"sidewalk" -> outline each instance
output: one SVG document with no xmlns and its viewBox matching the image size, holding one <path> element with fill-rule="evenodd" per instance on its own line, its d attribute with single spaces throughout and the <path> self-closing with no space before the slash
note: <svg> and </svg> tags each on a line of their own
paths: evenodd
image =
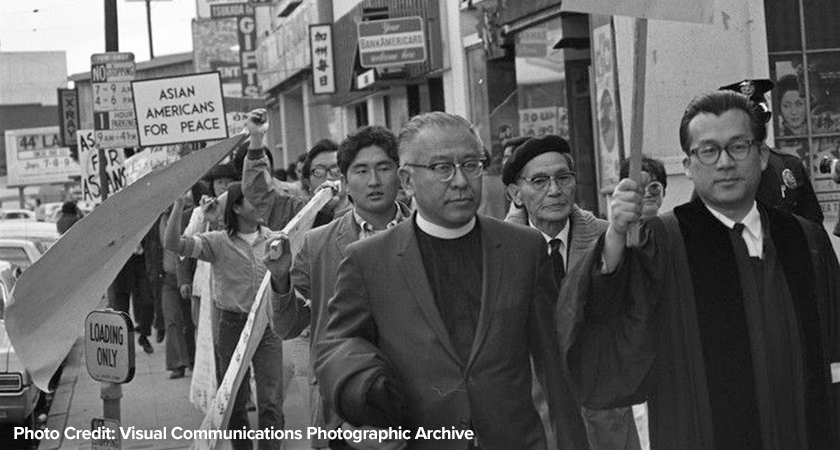
<svg viewBox="0 0 840 450">
<path fill-rule="evenodd" d="M 198 430 L 205 415 L 189 402 L 190 376 L 174 380 L 169 379 L 169 373 L 165 368 L 165 348 L 163 344 L 152 343 L 156 352 L 148 356 L 137 346 L 135 374 L 133 381 L 122 386 L 121 415 L 120 425 L 124 429 L 132 426 L 139 430 L 161 430 L 165 427 L 170 431 L 176 426 L 188 430 Z M 79 338 L 69 355 L 51 406 L 46 428 L 59 431 L 62 435 L 58 440 L 41 440 L 38 450 L 89 450 L 91 445 L 89 440 L 64 439 L 64 430 L 71 427 L 81 430 L 89 430 L 93 418 L 102 417 L 103 405 L 100 396 L 101 383 L 92 379 L 86 370 L 83 339 Z M 284 410 L 287 429 L 305 430 L 309 422 L 308 395 L 301 389 L 306 385 L 296 378 L 290 384 L 284 404 Z M 149 449 L 164 450 L 189 448 L 191 441 L 174 439 L 170 434 L 166 440 L 123 440 L 122 449 Z M 284 450 L 300 450 L 309 448 L 307 440 L 285 441 Z M 286 342 L 284 346 L 284 360 L 292 356 L 291 342 Z M 256 426 L 256 413 L 250 413 L 252 426 Z"/>
</svg>

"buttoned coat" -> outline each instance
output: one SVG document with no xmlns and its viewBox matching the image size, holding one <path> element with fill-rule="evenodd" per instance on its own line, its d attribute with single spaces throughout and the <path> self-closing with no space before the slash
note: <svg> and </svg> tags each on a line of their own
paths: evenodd
<svg viewBox="0 0 840 450">
<path fill-rule="evenodd" d="M 384 364 L 394 373 L 406 404 L 407 419 L 403 426 L 412 429 L 473 429 L 484 449 L 546 449 L 545 433 L 531 397 L 532 381 L 531 361 L 533 357 L 537 375 L 546 387 L 553 424 L 557 421 L 559 371 L 553 311 L 558 293 L 551 274 L 547 245 L 537 231 L 507 224 L 488 217 L 478 216 L 482 254 L 481 308 L 470 358 L 466 362 L 459 357 L 437 308 L 424 266 L 415 233 L 415 216 L 389 231 L 350 245 L 345 259 L 339 267 L 335 296 L 329 303 L 329 317 L 324 338 L 317 343 L 315 369 L 322 391 L 333 406 L 365 402 L 364 393 L 347 387 L 365 385 L 371 369 Z M 412 440 L 407 441 L 409 449 L 468 449 L 468 440 Z"/>
</svg>

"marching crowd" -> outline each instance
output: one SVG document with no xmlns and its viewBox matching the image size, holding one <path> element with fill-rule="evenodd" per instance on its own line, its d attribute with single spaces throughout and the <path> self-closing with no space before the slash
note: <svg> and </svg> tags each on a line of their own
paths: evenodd
<svg viewBox="0 0 840 450">
<path fill-rule="evenodd" d="M 263 143 L 268 126 L 263 109 L 250 113 L 247 142 L 160 217 L 113 285 L 113 307 L 126 311 L 132 297 L 142 348 L 150 353 L 152 327 L 159 343 L 166 341 L 166 363 L 172 378 L 181 378 L 194 363 L 199 297 L 192 280 L 206 270 L 213 307 L 213 333 L 220 378 L 226 371 L 264 274 L 271 273 L 270 322 L 251 361 L 259 428 L 283 429 L 283 340 L 303 337 L 309 343 L 311 426 L 334 430 L 423 429 L 470 430 L 473 439 L 354 441 L 314 439 L 312 448 L 511 449 L 840 449 L 840 268 L 822 224 L 822 215 L 800 161 L 789 161 L 764 143 L 770 115 L 762 94 L 748 81 L 697 97 L 688 104 L 678 130 L 685 172 L 695 191 L 691 199 L 669 212 L 659 213 L 668 181 L 662 161 L 643 157 L 642 180 L 627 179 L 627 161 L 610 200 L 608 221 L 576 206 L 576 167 L 568 141 L 554 134 L 509 142 L 501 173 L 508 204 L 483 193 L 489 159 L 476 129 L 462 117 L 437 111 L 413 117 L 397 134 L 377 125 L 358 128 L 338 144 L 322 140 L 306 154 L 297 182 L 275 180 L 272 156 Z M 338 192 L 303 238 L 302 248 L 292 256 L 288 236 L 279 233 L 317 190 L 328 188 Z M 229 429 L 248 427 L 249 386 L 243 382 L 234 402 Z M 628 244 L 628 231 L 639 223 L 639 242 Z M 269 256 L 268 247 L 278 242 L 285 248 L 278 258 Z M 281 441 L 259 441 L 259 448 L 280 449 Z M 251 449 L 251 441 L 232 441 L 234 449 Z"/>
</svg>

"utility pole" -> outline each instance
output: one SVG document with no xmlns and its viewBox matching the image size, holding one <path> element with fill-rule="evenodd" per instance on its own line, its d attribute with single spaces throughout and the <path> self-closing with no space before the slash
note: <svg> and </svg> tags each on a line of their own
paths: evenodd
<svg viewBox="0 0 840 450">
<path fill-rule="evenodd" d="M 154 59 L 153 41 L 151 13 L 151 0 L 145 0 L 147 17 L 147 22 L 149 45 L 150 59 Z"/>
</svg>

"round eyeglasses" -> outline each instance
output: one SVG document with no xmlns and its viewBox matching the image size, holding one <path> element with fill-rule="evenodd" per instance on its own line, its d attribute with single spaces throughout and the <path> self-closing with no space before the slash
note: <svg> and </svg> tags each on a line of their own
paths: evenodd
<svg viewBox="0 0 840 450">
<path fill-rule="evenodd" d="M 558 187 L 567 188 L 573 186 L 576 180 L 576 172 L 563 172 L 553 176 L 539 175 L 528 178 L 522 177 L 520 178 L 530 184 L 533 189 L 541 191 L 548 189 L 551 180 L 554 180 Z"/>
<path fill-rule="evenodd" d="M 484 159 L 476 159 L 462 162 L 461 164 L 447 162 L 435 163 L 426 165 L 407 163 L 402 164 L 405 166 L 423 168 L 431 171 L 437 181 L 442 182 L 448 182 L 454 178 L 456 169 L 459 168 L 466 178 L 473 179 L 480 177 L 483 173 L 484 165 Z"/>
<path fill-rule="evenodd" d="M 652 181 L 647 184 L 645 192 L 647 196 L 658 197 L 664 192 L 664 188 L 661 182 L 656 181 Z"/>
<path fill-rule="evenodd" d="M 326 168 L 320 167 L 312 169 L 311 175 L 317 178 L 323 178 L 329 175 L 330 177 L 337 178 L 341 176 L 341 172 L 339 166 L 332 166 L 334 167 Z"/>
<path fill-rule="evenodd" d="M 719 144 L 713 143 L 708 143 L 689 150 L 689 155 L 696 155 L 699 161 L 705 165 L 713 165 L 717 163 L 722 152 L 725 151 L 732 160 L 739 161 L 745 160 L 748 156 L 752 147 L 759 142 L 752 140 L 743 139 L 731 142 L 722 148 Z"/>
</svg>

